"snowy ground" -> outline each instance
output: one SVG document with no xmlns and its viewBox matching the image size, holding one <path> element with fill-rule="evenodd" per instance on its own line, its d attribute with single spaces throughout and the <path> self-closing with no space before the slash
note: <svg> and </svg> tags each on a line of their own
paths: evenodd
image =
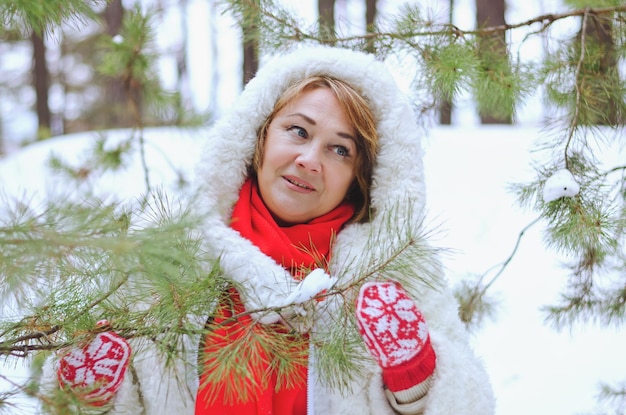
<svg viewBox="0 0 626 415">
<path fill-rule="evenodd" d="M 542 244 L 542 224 L 538 223 L 524 235 L 517 255 L 490 290 L 501 300 L 497 320 L 487 322 L 473 337 L 475 348 L 486 364 L 496 394 L 498 415 L 573 415 L 593 411 L 598 382 L 615 383 L 626 379 L 626 360 L 622 357 L 626 344 L 625 330 L 581 326 L 559 333 L 544 324 L 540 306 L 556 302 L 565 281 L 565 273 L 559 266 L 561 259 Z M 441 224 L 442 231 L 436 241 L 438 245 L 454 249 L 454 253 L 444 258 L 452 282 L 467 274 L 480 274 L 505 260 L 512 251 L 520 231 L 534 219 L 534 214 L 522 212 L 506 189 L 507 183 L 523 181 L 531 176 L 529 150 L 539 135 L 536 129 L 515 127 L 435 128 L 424 142 L 426 150 L 425 163 L 430 211 L 433 224 Z M 25 192 L 49 192 L 67 185 L 44 171 L 42 167 L 51 150 L 70 159 L 79 159 L 93 135 L 85 134 L 55 139 L 51 142 L 38 144 L 0 160 L 0 193 L 21 195 Z M 183 133 L 169 128 L 148 133 L 147 158 L 152 172 L 151 181 L 172 188 L 175 180 L 174 167 L 190 173 L 198 158 L 202 131 Z M 140 165 L 133 163 L 123 177 L 110 175 L 95 184 L 99 194 L 113 193 L 130 198 L 144 191 Z M 25 369 L 19 366 L 0 366 L 0 373 L 18 381 L 24 377 Z M 608 152 L 616 160 L 625 160 L 624 153 Z"/>
<path fill-rule="evenodd" d="M 496 392 L 498 415 L 572 415 L 592 412 L 599 382 L 614 384 L 626 380 L 626 331 L 615 328 L 602 329 L 585 324 L 559 333 L 545 324 L 540 307 L 558 302 L 560 292 L 565 285 L 566 273 L 560 266 L 563 259 L 547 249 L 542 241 L 543 224 L 539 222 L 524 234 L 518 253 L 490 290 L 501 300 L 497 320 L 488 324 L 475 334 L 476 349 L 484 358 Z M 529 150 L 540 135 L 536 130 L 523 128 L 484 127 L 474 128 L 435 130 L 427 145 L 425 161 L 431 211 L 444 217 L 447 232 L 441 243 L 460 252 L 446 262 L 452 277 L 466 273 L 480 274 L 507 259 L 513 249 L 520 231 L 536 217 L 534 213 L 522 212 L 506 189 L 507 183 L 523 181 L 531 175 Z M 621 153 L 607 151 L 603 160 L 621 165 L 626 158 L 623 148 Z"/>
</svg>

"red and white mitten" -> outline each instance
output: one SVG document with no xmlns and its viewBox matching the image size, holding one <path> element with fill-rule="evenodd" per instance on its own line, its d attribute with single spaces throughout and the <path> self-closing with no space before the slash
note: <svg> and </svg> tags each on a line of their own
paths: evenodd
<svg viewBox="0 0 626 415">
<path fill-rule="evenodd" d="M 361 287 L 357 301 L 356 313 L 359 330 L 370 353 L 376 360 L 382 368 L 383 381 L 389 390 L 395 393 L 409 390 L 423 383 L 433 374 L 436 362 L 436 356 L 431 344 L 427 326 L 423 316 L 412 299 L 408 295 L 398 282 L 368 282 Z"/>
<path fill-rule="evenodd" d="M 60 387 L 71 389 L 74 394 L 86 403 L 92 406 L 103 406 L 111 400 L 121 385 L 123 380 L 130 360 L 131 348 L 125 339 L 112 331 L 98 333 L 93 340 L 81 348 L 73 348 L 61 357 L 57 373 Z M 99 326 L 108 326 L 108 321 L 97 322 Z"/>
</svg>

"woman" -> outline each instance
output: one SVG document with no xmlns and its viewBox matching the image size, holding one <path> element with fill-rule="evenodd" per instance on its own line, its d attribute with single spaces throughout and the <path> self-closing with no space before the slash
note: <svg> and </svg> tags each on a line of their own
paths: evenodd
<svg viewBox="0 0 626 415">
<path fill-rule="evenodd" d="M 207 337 L 207 358 L 196 404 L 196 414 L 263 413 L 308 413 L 300 407 L 306 402 L 310 414 L 492 414 L 493 402 L 487 374 L 468 346 L 468 337 L 456 313 L 456 301 L 446 286 L 434 252 L 420 236 L 425 193 L 422 169 L 420 137 L 411 108 L 382 64 L 371 56 L 346 50 L 320 47 L 302 49 L 276 59 L 262 68 L 246 88 L 229 117 L 219 122 L 212 130 L 200 172 L 204 209 L 211 215 L 204 226 L 207 249 L 220 257 L 220 266 L 236 287 L 212 324 L 220 334 Z M 280 327 L 295 328 L 313 338 L 343 327 L 344 320 L 334 318 L 355 301 L 354 287 L 362 286 L 359 301 L 378 290 L 390 289 L 394 278 L 407 288 L 393 291 L 396 295 L 413 298 L 422 314 L 412 307 L 412 315 L 427 322 L 429 335 L 425 335 L 407 359 L 396 361 L 414 371 L 423 369 L 414 359 L 426 360 L 424 372 L 411 382 L 390 388 L 389 383 L 397 374 L 372 334 L 362 306 L 355 311 L 360 331 L 373 358 L 363 357 L 366 368 L 342 391 L 315 377 L 315 346 L 308 357 L 309 371 L 300 360 L 299 377 L 288 387 L 272 387 L 271 370 L 258 367 L 250 379 L 262 385 L 244 393 L 253 397 L 252 403 L 225 398 L 227 392 L 211 371 L 218 371 L 219 364 L 209 356 L 244 332 L 239 325 L 280 332 Z M 323 267 L 338 281 L 322 302 L 309 301 L 303 328 L 282 305 L 311 268 Z M 388 270 L 369 278 L 364 277 L 377 259 L 387 258 L 409 238 L 423 254 L 415 260 L 404 258 L 401 274 Z M 323 223 L 325 237 L 308 241 L 298 230 L 298 225 Z M 372 278 L 383 281 L 379 287 L 363 283 Z M 245 311 L 252 312 L 233 324 L 233 318 Z M 288 409 L 278 408 L 284 400 L 289 400 Z M 411 277 L 424 277 L 428 283 L 420 283 Z M 240 412 L 231 410 L 241 404 Z"/>
<path fill-rule="evenodd" d="M 181 361 L 174 372 L 164 370 L 156 357 L 145 351 L 134 357 L 132 367 L 111 401 L 102 406 L 111 413 L 180 414 L 213 415 L 250 414 L 292 415 L 493 414 L 493 394 L 485 370 L 468 345 L 468 336 L 457 314 L 457 304 L 446 284 L 436 253 L 425 241 L 422 223 L 425 200 L 420 134 L 410 105 L 382 64 L 369 55 L 336 48 L 316 47 L 296 50 L 266 64 L 246 87 L 230 114 L 212 127 L 199 170 L 198 206 L 206 215 L 203 232 L 204 247 L 211 258 L 219 258 L 221 269 L 230 283 L 207 322 L 208 334 L 200 343 L 200 383 L 190 361 Z M 337 371 L 342 379 L 338 382 L 316 363 L 324 360 L 325 347 L 338 337 L 353 355 L 353 365 Z M 241 374 L 232 369 L 234 362 L 244 366 Z M 199 350 L 190 338 L 191 350 Z"/>
</svg>

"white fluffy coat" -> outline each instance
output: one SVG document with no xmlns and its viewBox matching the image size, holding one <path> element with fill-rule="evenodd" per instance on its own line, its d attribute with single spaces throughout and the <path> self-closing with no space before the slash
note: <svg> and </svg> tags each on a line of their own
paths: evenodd
<svg viewBox="0 0 626 415">
<path fill-rule="evenodd" d="M 351 276 L 350 269 L 358 269 L 372 258 L 383 254 L 384 244 L 371 244 L 370 235 L 387 236 L 391 241 L 398 238 L 398 229 L 389 230 L 386 213 L 391 211 L 409 228 L 418 228 L 423 218 L 418 213 L 424 210 L 425 197 L 420 130 L 407 97 L 403 95 L 384 66 L 372 56 L 341 49 L 317 47 L 301 49 L 276 59 L 264 66 L 246 88 L 229 116 L 218 123 L 212 131 L 200 172 L 203 182 L 203 202 L 208 211 L 220 212 L 207 226 L 207 238 L 214 253 L 220 253 L 223 270 L 245 288 L 243 295 L 247 306 L 261 308 L 278 303 L 293 290 L 295 283 L 285 270 L 226 225 L 253 155 L 257 130 L 270 113 L 276 100 L 288 86 L 305 77 L 318 74 L 328 75 L 348 82 L 366 98 L 377 120 L 380 143 L 371 194 L 375 215 L 370 223 L 348 225 L 339 235 L 334 249 L 331 275 Z M 443 288 L 414 290 L 412 294 L 428 323 L 434 348 L 437 354 L 437 367 L 433 386 L 427 396 L 425 415 L 470 415 L 493 414 L 494 406 L 490 382 L 482 365 L 469 346 L 468 336 L 458 317 L 456 301 L 445 284 L 441 271 L 437 271 L 437 261 L 434 257 L 432 263 L 418 266 L 435 268 Z M 344 396 L 337 390 L 330 390 L 315 381 L 314 404 L 315 414 L 352 415 L 382 415 L 394 413 L 385 397 L 379 368 L 372 360 L 369 373 L 353 384 L 349 396 Z"/>
</svg>

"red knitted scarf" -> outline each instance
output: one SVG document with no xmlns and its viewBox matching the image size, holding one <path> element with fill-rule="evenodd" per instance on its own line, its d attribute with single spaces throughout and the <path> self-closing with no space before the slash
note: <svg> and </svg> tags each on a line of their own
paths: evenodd
<svg viewBox="0 0 626 415">
<path fill-rule="evenodd" d="M 239 198 L 234 208 L 231 227 L 253 243 L 264 253 L 269 256 L 289 270 L 295 278 L 300 279 L 305 275 L 307 270 L 319 267 L 327 268 L 327 264 L 333 240 L 336 234 L 341 228 L 354 214 L 354 207 L 346 201 L 330 212 L 307 223 L 284 227 L 279 227 L 262 200 L 258 191 L 256 181 L 248 179 L 244 184 L 240 192 Z"/>
</svg>

